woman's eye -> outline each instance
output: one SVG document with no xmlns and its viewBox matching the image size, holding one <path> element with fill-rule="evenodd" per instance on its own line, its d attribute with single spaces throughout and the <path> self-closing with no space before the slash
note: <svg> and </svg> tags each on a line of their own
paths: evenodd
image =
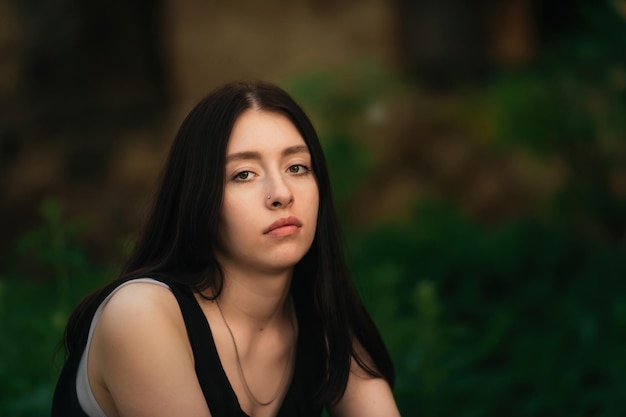
<svg viewBox="0 0 626 417">
<path fill-rule="evenodd" d="M 291 165 L 288 169 L 289 172 L 295 174 L 305 174 L 309 172 L 310 170 L 307 166 L 300 164 Z"/>
<path fill-rule="evenodd" d="M 237 180 L 241 181 L 245 181 L 249 179 L 251 175 L 251 172 L 249 171 L 242 171 L 235 175 L 234 179 Z"/>
</svg>

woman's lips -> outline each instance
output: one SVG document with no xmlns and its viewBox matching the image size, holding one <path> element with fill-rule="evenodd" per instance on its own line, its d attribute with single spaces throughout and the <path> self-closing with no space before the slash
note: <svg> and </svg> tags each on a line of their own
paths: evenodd
<svg viewBox="0 0 626 417">
<path fill-rule="evenodd" d="M 263 233 L 268 235 L 280 237 L 281 236 L 286 236 L 295 233 L 303 224 L 295 217 L 291 216 L 286 218 L 281 218 L 272 223 L 269 227 L 265 229 Z"/>
</svg>

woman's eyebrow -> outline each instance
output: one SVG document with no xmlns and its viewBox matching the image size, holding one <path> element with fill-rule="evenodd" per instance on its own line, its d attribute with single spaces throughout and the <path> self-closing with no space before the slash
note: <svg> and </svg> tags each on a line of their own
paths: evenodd
<svg viewBox="0 0 626 417">
<path fill-rule="evenodd" d="M 228 163 L 237 160 L 246 160 L 255 159 L 260 160 L 261 156 L 259 152 L 249 151 L 245 151 L 243 152 L 239 152 L 228 155 L 227 156 L 225 162 Z"/>
<path fill-rule="evenodd" d="M 286 148 L 282 153 L 283 156 L 287 156 L 299 153 L 309 153 L 309 148 L 305 145 L 296 145 L 298 146 L 294 146 Z"/>
<path fill-rule="evenodd" d="M 261 153 L 254 151 L 243 151 L 227 155 L 225 162 L 228 163 L 237 160 L 249 160 L 253 159 L 260 160 L 261 158 Z M 287 156 L 299 153 L 309 153 L 308 147 L 304 145 L 299 145 L 286 148 L 282 151 L 282 156 Z"/>
</svg>

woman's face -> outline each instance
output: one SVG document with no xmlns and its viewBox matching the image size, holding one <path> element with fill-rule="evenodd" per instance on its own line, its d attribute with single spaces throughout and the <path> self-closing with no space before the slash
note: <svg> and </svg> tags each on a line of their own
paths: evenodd
<svg viewBox="0 0 626 417">
<path fill-rule="evenodd" d="M 303 138 L 289 119 L 280 113 L 262 111 L 249 109 L 240 115 L 233 127 L 226 150 L 224 195 L 216 251 L 217 258 L 226 271 L 233 268 L 240 271 L 263 272 L 280 272 L 293 267 L 308 252 L 314 238 L 318 213 L 319 194 L 315 176 L 312 171 L 311 156 Z"/>
</svg>

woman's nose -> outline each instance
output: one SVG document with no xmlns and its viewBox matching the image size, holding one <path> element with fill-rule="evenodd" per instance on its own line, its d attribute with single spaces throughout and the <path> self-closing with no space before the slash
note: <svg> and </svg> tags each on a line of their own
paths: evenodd
<svg viewBox="0 0 626 417">
<path fill-rule="evenodd" d="M 293 194 L 289 186 L 281 176 L 276 176 L 270 180 L 270 186 L 269 186 L 266 198 L 266 203 L 269 208 L 278 208 L 290 206 L 293 202 Z"/>
</svg>

